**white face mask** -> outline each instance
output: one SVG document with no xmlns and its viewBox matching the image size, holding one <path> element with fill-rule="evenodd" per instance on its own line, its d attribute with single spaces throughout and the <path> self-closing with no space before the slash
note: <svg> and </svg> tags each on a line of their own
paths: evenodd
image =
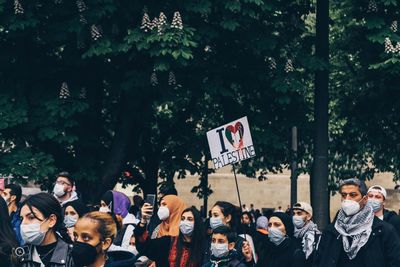
<svg viewBox="0 0 400 267">
<path fill-rule="evenodd" d="M 158 210 L 157 214 L 160 220 L 163 221 L 169 218 L 170 214 L 169 209 L 165 206 L 161 206 Z"/>
<path fill-rule="evenodd" d="M 374 213 L 375 213 L 381 210 L 383 205 L 383 202 L 380 201 L 376 199 L 369 199 L 368 201 L 371 206 L 372 206 Z"/>
<path fill-rule="evenodd" d="M 294 226 L 298 229 L 300 229 L 304 227 L 305 223 L 305 222 L 301 216 L 298 216 L 296 215 L 292 217 L 292 219 Z"/>
<path fill-rule="evenodd" d="M 273 227 L 268 229 L 268 237 L 271 242 L 277 246 L 281 244 L 286 238 L 286 236 L 277 228 Z"/>
<path fill-rule="evenodd" d="M 109 208 L 110 207 L 100 207 L 99 210 L 99 212 L 110 213 L 111 212 Z"/>
<path fill-rule="evenodd" d="M 53 191 L 54 195 L 57 197 L 61 197 L 65 195 L 66 193 L 64 191 L 64 186 L 60 184 L 55 184 Z"/>
<path fill-rule="evenodd" d="M 211 247 L 210 248 L 211 254 L 217 258 L 221 258 L 227 256 L 229 253 L 228 243 L 221 244 L 215 243 L 211 243 Z"/>
<path fill-rule="evenodd" d="M 44 222 L 44 220 L 42 223 L 28 224 L 21 224 L 20 229 L 21 236 L 25 243 L 30 244 L 37 246 L 41 244 L 43 241 L 46 235 L 47 231 L 43 232 L 40 230 L 41 224 L 45 223 Z"/>
<path fill-rule="evenodd" d="M 341 204 L 341 207 L 343 211 L 347 216 L 351 216 L 357 213 L 360 209 L 360 205 L 357 201 L 351 200 L 343 200 Z"/>
<path fill-rule="evenodd" d="M 222 218 L 218 217 L 211 217 L 210 220 L 210 226 L 213 230 L 220 226 L 224 225 L 223 220 L 222 222 Z"/>
<path fill-rule="evenodd" d="M 194 222 L 189 222 L 191 221 L 183 220 L 185 221 L 180 221 L 180 225 L 179 227 L 182 234 L 190 236 L 193 232 L 194 228 Z"/>
<path fill-rule="evenodd" d="M 67 228 L 69 228 L 73 227 L 76 223 L 78 219 L 78 217 L 70 215 L 66 215 L 64 218 L 64 223 Z"/>
<path fill-rule="evenodd" d="M 9 199 L 10 198 L 7 198 L 3 196 L 2 197 L 8 206 L 10 204 Z"/>
</svg>

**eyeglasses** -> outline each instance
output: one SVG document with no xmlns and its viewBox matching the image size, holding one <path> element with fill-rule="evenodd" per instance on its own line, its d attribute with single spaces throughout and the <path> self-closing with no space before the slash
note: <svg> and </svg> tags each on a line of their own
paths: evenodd
<svg viewBox="0 0 400 267">
<path fill-rule="evenodd" d="M 72 185 L 68 183 L 63 181 L 57 181 L 54 183 L 64 186 L 68 185 L 66 186 L 70 186 Z"/>
</svg>

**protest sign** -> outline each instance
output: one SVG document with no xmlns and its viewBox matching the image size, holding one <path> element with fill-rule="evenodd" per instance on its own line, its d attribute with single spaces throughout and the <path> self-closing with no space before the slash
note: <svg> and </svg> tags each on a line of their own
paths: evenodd
<svg viewBox="0 0 400 267">
<path fill-rule="evenodd" d="M 216 170 L 227 165 L 232 164 L 255 157 L 255 153 L 247 117 L 242 117 L 242 118 L 216 128 L 207 132 L 207 137 L 213 163 Z"/>
</svg>

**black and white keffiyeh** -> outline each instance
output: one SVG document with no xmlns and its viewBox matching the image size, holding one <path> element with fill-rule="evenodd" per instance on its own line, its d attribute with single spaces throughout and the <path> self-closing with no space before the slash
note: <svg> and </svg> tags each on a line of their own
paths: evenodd
<svg viewBox="0 0 400 267">
<path fill-rule="evenodd" d="M 347 216 L 342 209 L 339 212 L 334 226 L 341 236 L 342 236 L 343 248 L 350 260 L 354 259 L 357 255 L 358 251 L 366 244 L 372 231 L 372 227 L 374 215 L 372 207 L 367 203 L 365 207 L 357 213 L 351 216 Z"/>
<path fill-rule="evenodd" d="M 302 239 L 302 245 L 303 251 L 305 254 L 307 260 L 310 255 L 311 255 L 315 248 L 314 243 L 316 242 L 315 238 L 315 234 L 320 235 L 321 233 L 318 229 L 317 225 L 314 222 L 310 221 L 310 222 L 300 229 L 295 228 L 294 235 L 297 238 Z"/>
</svg>

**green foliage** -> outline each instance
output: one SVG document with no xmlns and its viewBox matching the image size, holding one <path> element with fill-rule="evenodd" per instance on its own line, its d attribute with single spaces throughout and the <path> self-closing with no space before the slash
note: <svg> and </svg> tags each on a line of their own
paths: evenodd
<svg viewBox="0 0 400 267">
<path fill-rule="evenodd" d="M 12 3 L 0 0 L 0 126 L 2 147 L 0 161 L 0 172 L 40 180 L 47 177 L 51 180 L 56 171 L 66 169 L 75 175 L 84 190 L 101 192 L 110 187 L 102 185 L 109 180 L 135 184 L 146 192 L 154 191 L 158 175 L 164 179 L 164 184 L 172 185 L 175 172 L 184 179 L 186 172 L 200 176 L 199 185 L 192 189 L 200 198 L 212 193 L 205 178 L 212 171 L 205 167 L 209 151 L 205 135 L 208 130 L 244 115 L 248 116 L 258 157 L 242 164 L 239 171 L 251 177 L 265 180 L 267 172 L 278 172 L 287 167 L 291 159 L 289 139 L 292 125 L 299 128 L 299 158 L 306 172 L 312 163 L 313 80 L 315 71 L 329 68 L 331 72 L 330 134 L 331 186 L 334 190 L 337 179 L 354 175 L 371 178 L 374 172 L 388 170 L 398 173 L 398 154 L 395 146 L 398 142 L 398 109 L 396 85 L 399 72 L 398 54 L 384 52 L 385 37 L 390 37 L 394 43 L 400 40 L 398 34 L 390 30 L 390 23 L 396 16 L 397 1 L 377 1 L 378 12 L 370 12 L 365 1 L 332 1 L 331 66 L 314 58 L 315 8 L 309 1 L 257 0 L 233 1 L 188 0 L 163 2 L 96 0 L 84 1 L 86 8 L 78 8 L 75 1 L 22 1 L 23 13 L 16 12 Z M 69 97 L 59 98 L 60 86 L 68 83 Z M 177 11 L 181 15 L 182 25 L 171 25 Z M 164 24 L 152 25 L 151 21 L 162 19 L 161 12 L 167 17 Z M 141 25 L 145 14 L 149 16 L 149 24 Z M 127 169 L 132 176 L 119 175 Z"/>
</svg>

